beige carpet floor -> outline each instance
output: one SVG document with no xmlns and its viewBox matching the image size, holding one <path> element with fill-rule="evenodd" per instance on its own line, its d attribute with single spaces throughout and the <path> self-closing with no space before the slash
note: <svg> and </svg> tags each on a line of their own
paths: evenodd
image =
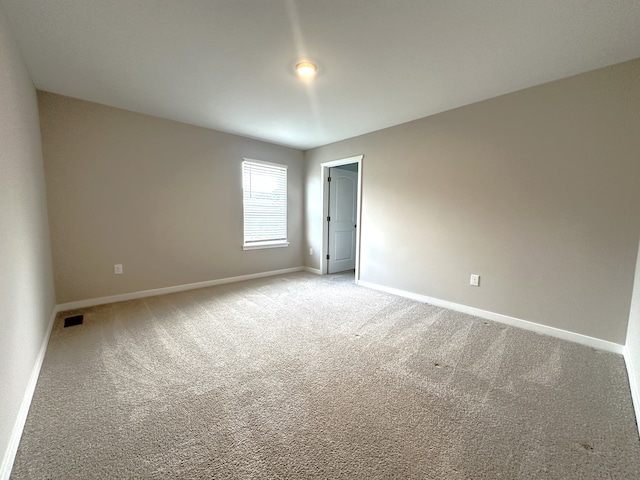
<svg viewBox="0 0 640 480">
<path fill-rule="evenodd" d="M 16 479 L 203 478 L 502 479 L 640 479 L 640 449 L 623 357 L 356 286 L 351 275 L 318 276 L 299 273 L 84 309 L 84 325 L 62 328 L 63 314 L 56 321 L 11 478 Z"/>
</svg>

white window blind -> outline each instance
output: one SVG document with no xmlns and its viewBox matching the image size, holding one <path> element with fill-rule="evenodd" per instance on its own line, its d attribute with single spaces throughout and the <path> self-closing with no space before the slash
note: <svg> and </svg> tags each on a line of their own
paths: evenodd
<svg viewBox="0 0 640 480">
<path fill-rule="evenodd" d="M 243 174 L 244 235 L 244 249 L 287 246 L 287 166 L 245 159 L 242 164 Z"/>
</svg>

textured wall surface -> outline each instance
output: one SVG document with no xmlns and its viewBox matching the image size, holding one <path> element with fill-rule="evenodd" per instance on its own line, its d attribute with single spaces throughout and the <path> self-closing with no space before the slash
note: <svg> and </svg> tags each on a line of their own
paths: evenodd
<svg viewBox="0 0 640 480">
<path fill-rule="evenodd" d="M 48 332 L 49 320 L 55 303 L 48 226 L 44 174 L 35 88 L 22 62 L 3 11 L 0 5 L 0 331 L 0 461 L 5 455 L 24 395 L 42 343 Z"/>
<path fill-rule="evenodd" d="M 626 351 L 627 368 L 630 379 L 631 387 L 635 402 L 636 414 L 640 413 L 640 316 L 640 250 L 639 252 L 633 294 L 626 341 Z"/>
<path fill-rule="evenodd" d="M 640 229 L 640 162 L 638 158 L 640 150 L 640 61 L 633 61 L 521 91 L 306 152 L 306 245 L 319 253 L 321 216 L 320 163 L 364 153 L 361 264 L 361 279 L 622 344 L 626 335 Z M 481 288 L 469 288 L 469 274 L 481 274 Z M 306 256 L 309 267 L 319 268 L 320 258 Z"/>
<path fill-rule="evenodd" d="M 303 186 L 303 153 L 297 150 L 39 91 L 39 97 L 57 297 L 59 303 L 199 282 L 300 266 L 302 262 Z M 290 247 L 243 252 L 243 219 L 241 163 L 244 157 L 288 165 L 288 228 Z M 113 275 L 113 264 L 123 264 L 124 275 Z"/>
</svg>

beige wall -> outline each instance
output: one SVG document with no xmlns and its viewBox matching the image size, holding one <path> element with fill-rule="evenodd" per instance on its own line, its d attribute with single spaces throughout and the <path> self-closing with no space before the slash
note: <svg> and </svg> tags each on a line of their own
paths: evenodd
<svg viewBox="0 0 640 480">
<path fill-rule="evenodd" d="M 3 11 L 0 5 L 0 463 L 4 458 L 23 398 L 42 343 L 46 336 L 53 307 L 55 303 L 46 205 L 45 185 L 35 89 L 22 62 Z M 0 464 L 0 477 L 3 472 L 3 464 Z"/>
<path fill-rule="evenodd" d="M 297 150 L 39 91 L 39 98 L 57 298 L 60 303 L 302 266 L 302 187 L 303 153 Z M 243 252 L 241 169 L 242 157 L 288 164 L 289 226 L 290 247 Z M 124 275 L 113 275 L 113 266 L 116 262 L 124 265 Z"/>
<path fill-rule="evenodd" d="M 624 344 L 628 321 L 640 226 L 640 60 L 532 88 L 306 152 L 306 250 L 320 251 L 320 163 L 364 153 L 363 184 L 361 278 L 367 281 Z M 469 287 L 469 274 L 481 274 L 481 288 Z M 317 256 L 305 256 L 310 267 L 319 268 L 320 260 Z"/>
</svg>

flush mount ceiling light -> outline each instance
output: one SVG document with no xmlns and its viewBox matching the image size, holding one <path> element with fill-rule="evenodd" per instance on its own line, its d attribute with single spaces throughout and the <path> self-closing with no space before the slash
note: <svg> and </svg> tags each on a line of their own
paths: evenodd
<svg viewBox="0 0 640 480">
<path fill-rule="evenodd" d="M 295 69 L 298 74 L 303 77 L 310 77 L 315 74 L 317 70 L 317 66 L 310 62 L 302 62 L 295 65 Z"/>
</svg>

